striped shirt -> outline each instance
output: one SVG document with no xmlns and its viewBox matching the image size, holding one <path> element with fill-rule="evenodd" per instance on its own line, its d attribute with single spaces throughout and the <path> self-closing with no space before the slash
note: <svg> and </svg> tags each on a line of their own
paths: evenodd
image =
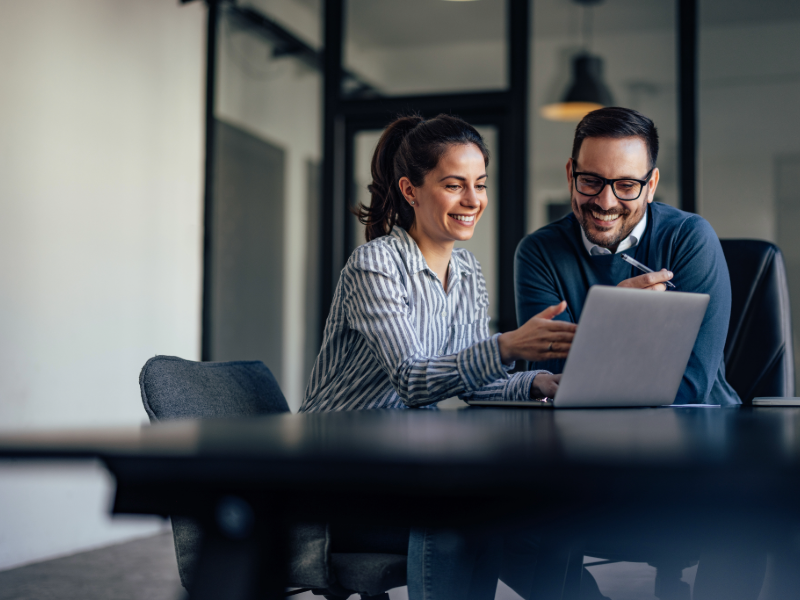
<svg viewBox="0 0 800 600">
<path fill-rule="evenodd" d="M 301 411 L 314 411 L 419 407 L 455 396 L 465 399 L 527 400 L 536 371 L 508 374 L 513 366 L 502 364 L 497 335 L 489 335 L 488 294 L 479 263 L 467 249 L 454 249 L 450 259 L 447 294 L 435 273 L 431 270 L 416 243 L 403 228 L 395 227 L 390 234 L 356 248 L 342 271 L 325 328 L 322 347 L 310 377 Z"/>
</svg>

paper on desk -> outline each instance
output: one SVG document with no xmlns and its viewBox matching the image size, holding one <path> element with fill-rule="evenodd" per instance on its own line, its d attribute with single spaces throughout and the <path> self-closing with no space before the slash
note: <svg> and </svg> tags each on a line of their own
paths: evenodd
<svg viewBox="0 0 800 600">
<path fill-rule="evenodd" d="M 664 405 L 662 406 L 669 407 L 679 408 L 688 407 L 712 408 L 717 408 L 721 405 L 697 404 L 673 404 L 669 405 Z"/>
</svg>

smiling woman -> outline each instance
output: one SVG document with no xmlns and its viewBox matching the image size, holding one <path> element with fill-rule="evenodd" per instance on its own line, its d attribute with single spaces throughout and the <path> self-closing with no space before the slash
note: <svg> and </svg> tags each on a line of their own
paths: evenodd
<svg viewBox="0 0 800 600">
<path fill-rule="evenodd" d="M 366 243 L 355 249 L 340 276 L 326 324 L 323 344 L 309 380 L 301 412 L 385 408 L 396 409 L 426 407 L 448 398 L 518 401 L 555 395 L 560 377 L 541 370 L 509 374 L 516 360 L 566 358 L 577 326 L 552 319 L 567 308 L 565 302 L 544 310 L 515 331 L 489 335 L 488 294 L 480 265 L 471 252 L 453 245 L 470 239 L 487 205 L 487 168 L 489 157 L 484 140 L 472 126 L 457 117 L 442 115 L 428 121 L 418 116 L 400 117 L 384 130 L 371 161 L 370 205 L 360 205 L 356 212 L 365 229 Z M 426 599 L 469 597 L 470 573 L 484 541 L 463 538 L 476 555 L 444 549 L 421 556 L 421 542 L 437 532 L 418 531 L 409 540 L 409 598 L 422 598 L 422 581 L 434 579 L 447 595 L 429 589 Z M 332 547 L 384 552 L 408 542 L 408 530 L 392 533 L 378 545 L 365 546 L 352 531 L 346 539 L 332 535 Z M 482 580 L 493 596 L 497 578 L 491 571 Z"/>
<path fill-rule="evenodd" d="M 426 185 L 414 186 L 408 177 L 400 178 L 399 187 L 404 197 L 414 208 L 417 217 L 409 232 L 425 256 L 430 256 L 429 264 L 447 289 L 446 271 L 453 242 L 469 240 L 487 204 L 486 185 L 486 160 L 481 150 L 473 144 L 452 144 L 447 149 L 436 166 L 426 177 Z"/>
<path fill-rule="evenodd" d="M 451 397 L 518 400 L 555 395 L 559 378 L 546 372 L 508 373 L 515 360 L 530 360 L 534 357 L 566 357 L 575 328 L 550 319 L 564 310 L 564 303 L 544 311 L 515 331 L 490 336 L 488 326 L 488 294 L 479 263 L 469 251 L 453 245 L 470 239 L 487 205 L 486 185 L 489 154 L 483 139 L 471 125 L 458 118 L 444 114 L 428 121 L 417 115 L 398 118 L 384 130 L 371 161 L 370 205 L 360 205 L 356 212 L 365 229 L 367 243 L 355 249 L 342 273 L 325 328 L 324 341 L 305 394 L 302 411 L 420 407 Z"/>
<path fill-rule="evenodd" d="M 448 286 L 447 271 L 454 242 L 469 240 L 487 204 L 486 182 L 489 153 L 483 140 L 476 130 L 461 120 L 447 115 L 441 115 L 426 125 L 420 116 L 401 117 L 387 128 L 380 140 L 372 161 L 373 182 L 369 188 L 372 195 L 371 207 L 361 206 L 358 211 L 360 221 L 367 226 L 366 237 L 368 241 L 389 233 L 395 224 L 404 228 L 417 244 L 446 291 Z M 402 175 L 398 180 L 394 173 Z"/>
</svg>

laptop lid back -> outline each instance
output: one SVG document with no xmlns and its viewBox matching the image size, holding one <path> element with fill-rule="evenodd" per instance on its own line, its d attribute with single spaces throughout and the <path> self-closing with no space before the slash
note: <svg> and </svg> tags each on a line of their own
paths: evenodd
<svg viewBox="0 0 800 600">
<path fill-rule="evenodd" d="M 709 295 L 680 292 L 662 292 L 594 285 L 589 291 L 576 333 L 554 401 L 554 407 L 653 406 L 673 404 L 709 301 Z"/>
</svg>

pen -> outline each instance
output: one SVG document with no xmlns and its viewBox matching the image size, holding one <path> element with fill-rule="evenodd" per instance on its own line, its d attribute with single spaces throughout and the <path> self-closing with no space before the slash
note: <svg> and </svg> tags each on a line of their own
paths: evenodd
<svg viewBox="0 0 800 600">
<path fill-rule="evenodd" d="M 654 271 L 648 267 L 629 256 L 623 253 L 624 254 L 619 254 L 621 258 L 633 266 L 646 273 L 653 273 Z M 669 281 L 666 281 L 665 284 L 668 288 L 676 289 L 676 286 Z"/>
</svg>

